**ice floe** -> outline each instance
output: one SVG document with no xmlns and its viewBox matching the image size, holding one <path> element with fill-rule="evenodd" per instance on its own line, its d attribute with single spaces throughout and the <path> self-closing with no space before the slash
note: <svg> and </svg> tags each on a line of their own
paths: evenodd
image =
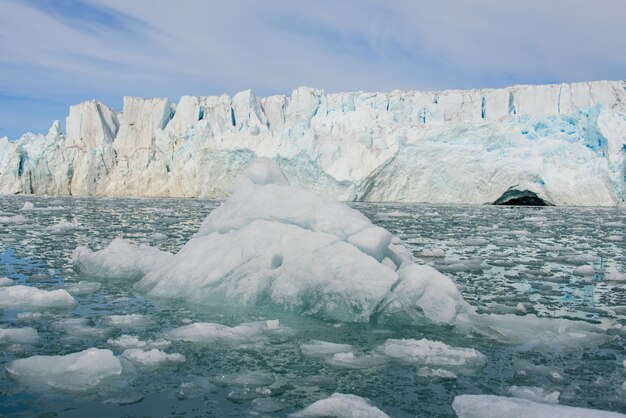
<svg viewBox="0 0 626 418">
<path fill-rule="evenodd" d="M 491 395 L 462 395 L 456 396 L 452 405 L 459 418 L 499 418 L 503 417 L 512 418 L 543 417 L 578 418 L 624 418 L 626 415 L 614 412 L 583 408 L 549 404 L 541 402 L 536 402 L 526 399 L 514 398 Z"/>
<path fill-rule="evenodd" d="M 107 315 L 102 318 L 103 323 L 110 326 L 122 329 L 140 328 L 144 328 L 149 326 L 153 324 L 153 321 L 148 317 L 142 314 L 127 314 L 125 315 Z"/>
<path fill-rule="evenodd" d="M 367 400 L 361 397 L 355 395 L 338 393 L 334 393 L 330 397 L 317 401 L 300 411 L 292 415 L 295 417 L 327 417 L 350 418 L 388 418 L 388 415 L 373 405 Z"/>
<path fill-rule="evenodd" d="M 519 398 L 523 398 L 528 399 L 532 401 L 546 403 L 557 404 L 560 393 L 559 391 L 548 391 L 540 387 L 514 386 L 509 387 L 509 393 L 514 397 Z"/>
<path fill-rule="evenodd" d="M 11 286 L 15 284 L 15 280 L 4 277 L 0 277 L 0 287 L 4 287 Z"/>
<path fill-rule="evenodd" d="M 76 296 L 90 294 L 95 292 L 100 289 L 101 283 L 98 282 L 81 281 L 74 283 L 66 284 L 64 288 L 72 295 Z"/>
<path fill-rule="evenodd" d="M 148 350 L 143 350 L 140 348 L 130 348 L 122 352 L 121 356 L 126 359 L 136 364 L 148 367 L 154 367 L 168 363 L 178 363 L 186 361 L 184 355 L 177 353 L 173 353 L 169 354 L 155 348 Z"/>
<path fill-rule="evenodd" d="M 39 336 L 37 332 L 34 328 L 28 327 L 22 328 L 0 328 L 0 344 L 34 344 L 39 340 Z"/>
<path fill-rule="evenodd" d="M 466 348 L 452 347 L 442 342 L 425 339 L 416 340 L 414 339 L 389 339 L 373 351 L 385 356 L 394 361 L 406 364 L 454 370 L 474 369 L 483 366 L 486 362 L 486 357 L 478 351 L 472 348 Z"/>
<path fill-rule="evenodd" d="M 307 343 L 301 344 L 300 347 L 302 354 L 307 357 L 323 357 L 340 353 L 345 353 L 353 351 L 353 346 L 348 344 L 340 344 L 316 340 L 314 340 Z"/>
<path fill-rule="evenodd" d="M 76 301 L 66 290 L 60 289 L 48 291 L 32 287 L 19 285 L 0 288 L 0 307 L 8 308 L 15 307 L 46 308 L 66 308 L 76 306 Z"/>
<path fill-rule="evenodd" d="M 84 391 L 95 387 L 105 378 L 121 375 L 122 371 L 122 366 L 118 358 L 110 350 L 91 348 L 83 351 L 61 356 L 33 356 L 28 358 L 15 360 L 6 367 L 8 374 L 13 378 L 24 384 L 35 386 L 50 386 L 55 388 L 73 391 Z"/>
<path fill-rule="evenodd" d="M 169 331 L 165 333 L 166 338 L 173 340 L 190 342 L 194 343 L 215 344 L 230 345 L 232 346 L 252 344 L 263 341 L 269 335 L 290 332 L 288 328 L 280 327 L 278 320 L 268 320 L 245 323 L 232 327 L 216 323 L 195 323 L 183 326 Z"/>
<path fill-rule="evenodd" d="M 154 340 L 147 340 L 145 341 L 136 336 L 124 334 L 115 339 L 110 339 L 106 342 L 110 345 L 126 349 L 134 348 L 149 349 L 157 348 L 158 349 L 166 348 L 170 346 L 171 342 L 167 340 L 162 339 Z"/>
</svg>

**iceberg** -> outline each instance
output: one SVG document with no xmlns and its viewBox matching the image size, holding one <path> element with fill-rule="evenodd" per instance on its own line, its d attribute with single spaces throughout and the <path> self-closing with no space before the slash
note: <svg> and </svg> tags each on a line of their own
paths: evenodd
<svg viewBox="0 0 626 418">
<path fill-rule="evenodd" d="M 62 356 L 36 356 L 15 360 L 6 367 L 9 376 L 22 383 L 32 386 L 50 386 L 54 388 L 71 391 L 85 391 L 95 387 L 108 377 L 119 376 L 122 372 L 122 366 L 118 358 L 110 350 L 91 348 L 83 351 Z"/>
<path fill-rule="evenodd" d="M 626 96 L 625 81 L 598 81 L 549 85 L 523 85 L 497 89 L 452 90 L 428 92 L 413 91 L 328 93 L 319 89 L 299 87 L 289 96 L 259 97 L 249 90 L 230 96 L 184 96 L 175 104 L 168 99 L 125 97 L 121 113 L 93 99 L 70 107 L 64 135 L 57 120 L 46 135 L 29 133 L 14 141 L 0 137 L 0 194 L 28 193 L 58 195 L 107 195 L 224 198 L 236 179 L 257 156 L 277 159 L 291 183 L 347 201 L 377 201 L 479 204 L 523 200 L 549 205 L 623 205 L 626 200 L 625 181 Z"/>
<path fill-rule="evenodd" d="M 459 418 L 499 418 L 505 416 L 511 418 L 538 417 L 589 418 L 624 418 L 626 415 L 614 412 L 552 404 L 532 401 L 527 399 L 512 398 L 492 395 L 462 395 L 456 396 L 452 405 Z"/>
<path fill-rule="evenodd" d="M 258 159 L 234 188 L 231 198 L 207 217 L 194 237 L 166 263 L 152 270 L 135 285 L 140 290 L 154 297 L 180 298 L 202 304 L 222 304 L 277 306 L 284 310 L 334 321 L 368 322 L 377 314 L 385 315 L 393 307 L 402 306 L 413 315 L 438 323 L 451 323 L 458 313 L 471 310 L 451 280 L 430 267 L 414 265 L 408 252 L 389 232 L 372 224 L 363 214 L 332 198 L 290 186 L 276 163 L 268 159 Z M 408 294 L 412 296 L 411 303 L 393 303 Z"/>
</svg>

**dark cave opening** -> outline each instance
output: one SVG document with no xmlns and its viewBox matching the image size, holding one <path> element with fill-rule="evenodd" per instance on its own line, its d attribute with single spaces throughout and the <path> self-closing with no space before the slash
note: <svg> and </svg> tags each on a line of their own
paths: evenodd
<svg viewBox="0 0 626 418">
<path fill-rule="evenodd" d="M 545 200 L 540 198 L 533 192 L 526 190 L 509 189 L 499 198 L 493 203 L 494 205 L 517 206 L 553 206 L 553 204 Z"/>
</svg>

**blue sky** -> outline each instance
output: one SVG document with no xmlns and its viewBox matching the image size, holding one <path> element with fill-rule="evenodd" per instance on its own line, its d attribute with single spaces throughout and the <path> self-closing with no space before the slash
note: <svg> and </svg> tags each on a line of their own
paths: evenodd
<svg viewBox="0 0 626 418">
<path fill-rule="evenodd" d="M 206 0 L 0 0 L 0 135 L 16 138 L 26 131 L 45 132 L 56 118 L 63 121 L 71 104 L 95 98 L 120 111 L 123 95 L 178 98 L 184 94 L 203 95 L 232 94 L 251 87 L 258 95 L 288 94 L 296 87 L 304 85 L 335 91 L 369 90 L 373 91 L 450 89 L 626 78 L 626 1 L 622 0 L 441 0 L 436 2 L 417 0 L 218 1 Z"/>
</svg>

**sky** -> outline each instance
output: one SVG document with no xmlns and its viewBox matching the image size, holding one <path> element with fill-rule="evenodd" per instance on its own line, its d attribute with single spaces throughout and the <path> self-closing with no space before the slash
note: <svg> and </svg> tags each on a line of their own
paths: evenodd
<svg viewBox="0 0 626 418">
<path fill-rule="evenodd" d="M 26 131 L 45 132 L 56 118 L 64 122 L 70 105 L 95 98 L 120 112 L 124 96 L 167 97 L 177 101 L 182 95 L 221 95 L 251 89 L 258 95 L 288 94 L 298 86 L 316 87 L 331 92 L 363 90 L 369 91 L 458 89 L 600 80 L 626 79 L 626 0 L 317 0 L 231 0 L 0 0 L 0 135 L 15 139 Z"/>
</svg>

